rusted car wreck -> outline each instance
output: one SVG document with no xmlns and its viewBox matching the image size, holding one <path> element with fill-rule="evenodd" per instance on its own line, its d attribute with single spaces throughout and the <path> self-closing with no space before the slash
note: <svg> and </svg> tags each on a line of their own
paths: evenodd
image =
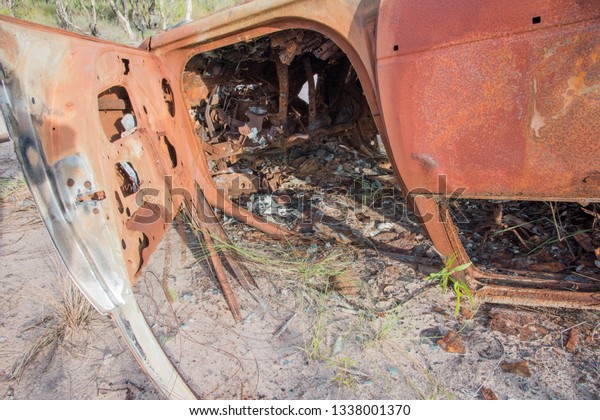
<svg viewBox="0 0 600 420">
<path fill-rule="evenodd" d="M 253 184 L 242 175 L 219 177 L 218 172 L 238 155 L 268 148 L 287 148 L 315 136 L 342 135 L 364 154 L 381 138 L 401 188 L 441 256 L 456 256 L 456 265 L 470 262 L 445 205 L 450 198 L 576 202 L 600 202 L 600 3 L 596 0 L 464 0 L 455 2 L 395 0 L 255 0 L 151 37 L 136 49 L 0 16 L 0 106 L 28 183 L 51 237 L 81 290 L 100 311 L 114 318 L 137 358 L 166 398 L 195 398 L 164 353 L 141 314 L 131 288 L 171 220 L 183 207 L 202 228 L 208 248 L 227 239 L 213 208 L 278 238 L 298 234 L 266 221 L 234 203 L 231 198 Z M 570 281 L 559 275 L 483 270 L 472 264 L 464 273 L 469 286 L 483 301 L 515 304 L 600 309 L 600 291 L 596 283 Z M 253 281 L 245 267 L 227 252 L 213 253 L 212 262 L 234 316 L 239 317 L 222 261 L 226 261 L 242 285 L 249 288 Z M 298 99 L 304 86 L 307 100 Z"/>
</svg>

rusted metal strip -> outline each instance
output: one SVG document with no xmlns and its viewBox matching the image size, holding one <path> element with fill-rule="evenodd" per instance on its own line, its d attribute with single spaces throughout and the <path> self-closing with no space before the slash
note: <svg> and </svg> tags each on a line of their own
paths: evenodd
<svg viewBox="0 0 600 420">
<path fill-rule="evenodd" d="M 316 96 L 316 88 L 315 84 L 314 75 L 311 64 L 310 57 L 304 57 L 303 63 L 304 65 L 308 88 L 309 106 L 309 129 L 316 129 L 315 125 L 317 109 Z"/>
<path fill-rule="evenodd" d="M 600 293 L 596 292 L 591 293 L 537 289 L 527 289 L 519 287 L 485 286 L 476 293 L 476 296 L 486 302 L 502 304 L 532 306 L 596 310 L 600 310 Z"/>
<path fill-rule="evenodd" d="M 289 100 L 289 70 L 288 65 L 284 64 L 279 58 L 276 61 L 276 67 L 278 79 L 279 87 L 279 105 L 277 119 L 278 119 L 277 124 L 283 124 L 287 120 Z"/>
<path fill-rule="evenodd" d="M 222 244 L 224 248 L 221 252 L 224 257 L 233 271 L 238 281 L 243 288 L 248 291 L 252 286 L 257 287 L 255 280 L 245 265 L 241 263 L 233 253 L 228 248 L 231 242 L 214 211 L 205 200 L 202 192 L 198 190 L 199 204 L 201 208 L 200 212 L 204 214 L 206 228 L 213 239 Z"/>
<path fill-rule="evenodd" d="M 201 229 L 203 238 L 207 248 L 212 266 L 214 268 L 216 276 L 218 280 L 229 308 L 235 321 L 240 322 L 242 318 L 241 309 L 234 292 L 228 279 L 227 273 L 219 256 L 219 252 L 216 248 L 208 226 L 210 223 L 207 219 L 202 209 L 205 206 L 198 206 L 193 216 L 195 220 L 197 220 Z"/>
</svg>

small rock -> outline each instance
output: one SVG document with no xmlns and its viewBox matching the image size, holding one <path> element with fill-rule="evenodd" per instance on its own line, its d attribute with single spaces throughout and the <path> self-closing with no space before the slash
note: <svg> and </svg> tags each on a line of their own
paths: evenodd
<svg viewBox="0 0 600 420">
<path fill-rule="evenodd" d="M 519 350 L 519 356 L 522 358 L 530 358 L 532 357 L 532 353 L 529 350 L 525 349 L 521 349 L 523 350 Z"/>
<path fill-rule="evenodd" d="M 523 362 L 505 363 L 501 364 L 500 366 L 503 372 L 515 374 L 524 377 L 528 378 L 532 375 L 527 362 L 525 361 L 521 361 Z"/>
<path fill-rule="evenodd" d="M 433 259 L 438 257 L 438 253 L 437 252 L 434 248 L 430 247 L 425 251 L 425 252 L 428 258 L 429 258 Z"/>
<path fill-rule="evenodd" d="M 530 388 L 530 385 L 527 381 L 523 382 L 518 385 L 520 389 L 526 392 L 529 392 Z"/>
<path fill-rule="evenodd" d="M 499 359 L 503 356 L 504 352 L 504 348 L 501 342 L 497 338 L 492 337 L 489 341 L 485 341 L 479 346 L 478 353 L 482 358 L 490 360 L 495 360 Z"/>
<path fill-rule="evenodd" d="M 377 240 L 377 241 L 384 242 L 389 242 L 397 238 L 398 234 L 394 232 L 384 232 L 378 234 L 373 238 Z"/>
<path fill-rule="evenodd" d="M 473 317 L 475 313 L 471 310 L 468 308 L 464 306 L 463 305 L 460 309 L 460 312 L 462 316 L 469 319 Z"/>
<path fill-rule="evenodd" d="M 181 299 L 183 301 L 191 301 L 193 298 L 193 294 L 190 292 L 186 292 L 182 294 Z"/>
<path fill-rule="evenodd" d="M 493 331 L 497 331 L 507 335 L 518 336 L 519 339 L 523 341 L 529 341 L 540 338 L 546 335 L 548 332 L 545 328 L 536 323 L 536 319 L 532 315 L 523 313 L 513 310 L 492 310 L 490 313 L 490 327 Z"/>
<path fill-rule="evenodd" d="M 362 228 L 361 232 L 364 236 L 369 238 L 377 236 L 380 232 L 375 226 L 372 222 Z"/>
<path fill-rule="evenodd" d="M 498 398 L 492 390 L 488 388 L 484 387 L 483 387 L 481 391 L 482 396 L 484 400 L 498 400 Z"/>
<path fill-rule="evenodd" d="M 258 315 L 254 312 L 252 312 L 246 316 L 242 321 L 243 324 L 251 323 L 257 316 Z"/>
<path fill-rule="evenodd" d="M 357 275 L 353 271 L 349 269 L 338 275 L 331 277 L 331 284 L 334 290 L 338 291 L 341 295 L 346 296 L 354 296 L 358 295 L 361 289 L 361 283 Z"/>
<path fill-rule="evenodd" d="M 385 222 L 383 223 L 381 223 L 377 224 L 376 228 L 380 231 L 383 232 L 387 232 L 393 229 L 394 227 L 395 226 L 391 223 Z"/>
<path fill-rule="evenodd" d="M 565 346 L 569 352 L 574 353 L 579 345 L 580 341 L 580 333 L 578 329 L 576 328 L 572 328 L 574 329 L 571 329 L 569 338 Z"/>
<path fill-rule="evenodd" d="M 344 349 L 344 341 L 343 336 L 338 336 L 335 341 L 332 350 L 332 356 L 336 356 L 341 353 Z"/>
<path fill-rule="evenodd" d="M 395 265 L 388 265 L 383 271 L 384 275 L 387 276 L 394 278 L 398 277 L 404 273 L 403 269 Z"/>
<path fill-rule="evenodd" d="M 330 153 L 325 149 L 318 149 L 316 153 L 316 157 L 319 158 L 324 158 Z"/>
<path fill-rule="evenodd" d="M 420 337 L 423 338 L 431 340 L 432 343 L 437 344 L 437 342 L 443 335 L 439 327 L 432 327 L 434 328 L 429 328 L 425 329 L 420 332 Z"/>
<path fill-rule="evenodd" d="M 399 374 L 399 370 L 395 367 L 390 367 L 389 369 L 388 367 L 388 372 L 393 376 L 398 376 Z"/>
<path fill-rule="evenodd" d="M 102 364 L 105 365 L 107 365 L 111 363 L 114 359 L 112 353 L 109 352 L 104 355 Z"/>
<path fill-rule="evenodd" d="M 339 242 L 344 244 L 348 244 L 352 242 L 346 235 L 340 232 L 336 232 L 335 230 L 328 226 L 320 222 L 316 222 L 318 223 L 314 223 L 313 228 L 315 232 L 326 239 L 333 239 Z"/>
<path fill-rule="evenodd" d="M 437 341 L 437 343 L 441 348 L 450 353 L 466 354 L 466 350 L 461 338 L 460 334 L 453 331 L 450 331 L 444 338 Z"/>
</svg>

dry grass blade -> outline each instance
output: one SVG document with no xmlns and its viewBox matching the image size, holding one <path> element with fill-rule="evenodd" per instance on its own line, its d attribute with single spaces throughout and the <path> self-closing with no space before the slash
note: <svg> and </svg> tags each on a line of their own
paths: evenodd
<svg viewBox="0 0 600 420">
<path fill-rule="evenodd" d="M 42 330 L 41 334 L 36 338 L 28 349 L 17 359 L 8 375 L 8 379 L 19 379 L 25 371 L 38 357 L 44 350 L 49 349 L 46 366 L 50 364 L 58 347 L 66 340 L 74 334 L 88 326 L 94 313 L 94 309 L 89 302 L 73 284 L 68 274 L 63 273 L 58 275 L 57 280 L 60 297 L 51 304 L 51 313 L 36 324 L 34 328 Z"/>
<path fill-rule="evenodd" d="M 27 190 L 27 186 L 24 179 L 21 177 L 17 178 L 0 178 L 0 200 L 4 200 L 17 193 L 22 192 Z"/>
</svg>

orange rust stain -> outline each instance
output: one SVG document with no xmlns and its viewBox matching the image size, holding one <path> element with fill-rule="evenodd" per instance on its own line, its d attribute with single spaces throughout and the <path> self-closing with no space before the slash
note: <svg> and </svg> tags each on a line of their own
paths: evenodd
<svg viewBox="0 0 600 420">
<path fill-rule="evenodd" d="M 2 51 L 5 55 L 5 58 L 8 62 L 4 64 L 9 64 L 9 63 L 13 64 L 16 62 L 16 58 L 18 54 L 18 48 L 15 37 L 11 32 L 0 29 L 0 46 L 2 46 Z"/>
</svg>

